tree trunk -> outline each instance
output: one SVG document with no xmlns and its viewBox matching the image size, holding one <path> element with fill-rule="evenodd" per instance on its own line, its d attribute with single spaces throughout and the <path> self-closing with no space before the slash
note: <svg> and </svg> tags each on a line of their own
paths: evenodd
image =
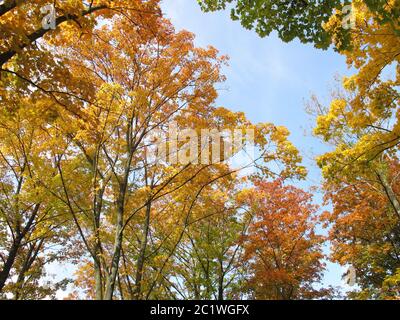
<svg viewBox="0 0 400 320">
<path fill-rule="evenodd" d="M 103 300 L 103 283 L 102 276 L 101 265 L 99 260 L 95 260 L 94 262 L 95 280 L 95 296 L 96 300 Z"/>
<path fill-rule="evenodd" d="M 112 300 L 116 282 L 118 272 L 121 253 L 122 245 L 123 216 L 124 210 L 125 201 L 126 183 L 121 186 L 120 190 L 120 194 L 118 198 L 117 205 L 118 211 L 115 235 L 114 245 L 110 271 L 106 283 L 105 300 Z"/>
<path fill-rule="evenodd" d="M 21 237 L 17 237 L 13 243 L 9 251 L 8 256 L 0 273 L 0 292 L 2 291 L 9 276 L 12 267 L 15 261 L 22 239 Z"/>
<path fill-rule="evenodd" d="M 377 171 L 377 175 L 381 183 L 385 190 L 385 192 L 395 212 L 400 219 L 400 203 L 390 183 L 387 178 L 386 174 L 383 174 Z"/>
<path fill-rule="evenodd" d="M 221 260 L 219 261 L 220 265 L 220 272 L 218 282 L 218 300 L 222 301 L 223 299 L 224 301 L 224 274 L 223 261 Z"/>
<path fill-rule="evenodd" d="M 134 293 L 135 299 L 139 300 L 140 299 L 141 291 L 141 283 L 143 274 L 143 270 L 145 259 L 146 250 L 147 246 L 149 229 L 150 224 L 151 206 L 151 202 L 149 202 L 146 207 L 146 213 L 144 229 L 144 235 L 140 250 L 140 251 L 137 263 L 135 282 L 135 289 Z"/>
</svg>

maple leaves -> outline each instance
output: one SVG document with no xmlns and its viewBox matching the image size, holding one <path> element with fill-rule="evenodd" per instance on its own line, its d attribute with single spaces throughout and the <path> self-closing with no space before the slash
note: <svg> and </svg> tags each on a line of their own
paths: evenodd
<svg viewBox="0 0 400 320">
<path fill-rule="evenodd" d="M 86 102 L 91 101 L 93 92 L 90 88 L 91 84 L 77 74 L 72 74 L 65 56 L 58 54 L 59 50 L 70 46 L 73 41 L 80 37 L 90 38 L 93 30 L 96 26 L 98 19 L 110 19 L 115 15 L 125 11 L 139 24 L 142 23 L 149 28 L 159 16 L 158 1 L 90 1 L 57 1 L 53 3 L 46 1 L 39 0 L 26 2 L 22 1 L 5 1 L 0 20 L 0 31 L 2 35 L 0 42 L 0 65 L 2 101 L 6 102 L 16 98 L 9 96 L 11 90 L 3 91 L 3 88 L 8 88 L 18 83 L 17 89 L 18 95 L 35 96 L 39 99 L 51 99 L 57 105 L 70 112 L 76 117 L 85 118 L 81 109 Z M 43 28 L 42 21 L 44 15 L 40 10 L 47 5 L 54 6 L 56 29 Z"/>
<path fill-rule="evenodd" d="M 286 300 L 295 299 L 314 299 L 326 295 L 329 291 L 313 289 L 313 284 L 320 281 L 324 269 L 322 247 L 325 239 L 316 233 L 318 207 L 312 203 L 312 195 L 290 185 L 286 187 L 280 179 L 273 182 L 256 181 L 254 189 L 244 196 L 243 200 L 247 205 L 252 218 L 248 231 L 242 238 L 245 250 L 244 259 L 248 264 L 251 276 L 248 283 L 252 297 L 259 299 Z"/>
</svg>

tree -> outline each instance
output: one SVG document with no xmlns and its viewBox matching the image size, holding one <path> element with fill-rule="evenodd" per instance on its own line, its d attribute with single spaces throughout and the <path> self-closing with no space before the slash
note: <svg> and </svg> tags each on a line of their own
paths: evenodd
<svg viewBox="0 0 400 320">
<path fill-rule="evenodd" d="M 343 88 L 334 97 L 329 108 L 318 105 L 320 111 L 314 133 L 333 146 L 333 150 L 318 157 L 317 161 L 323 172 L 327 200 L 333 202 L 334 209 L 328 220 L 332 227 L 331 238 L 333 242 L 333 259 L 343 264 L 350 264 L 356 268 L 361 291 L 352 296 L 360 298 L 387 298 L 399 296 L 394 287 L 398 266 L 397 250 L 398 246 L 400 202 L 396 186 L 397 164 L 400 138 L 399 123 L 399 61 L 400 46 L 398 30 L 399 26 L 398 18 L 391 19 L 390 14 L 398 13 L 399 5 L 396 1 L 384 7 L 385 12 L 378 15 L 369 10 L 362 1 L 355 1 L 353 5 L 356 14 L 355 27 L 351 35 L 352 50 L 344 50 L 349 66 L 355 67 L 358 73 L 343 80 Z M 336 46 L 341 47 L 340 21 L 334 16 L 325 27 L 332 32 Z"/>
<path fill-rule="evenodd" d="M 42 297 L 53 294 L 58 287 L 49 285 L 42 286 L 38 281 L 45 275 L 44 267 L 51 262 L 68 257 L 66 246 L 63 256 L 56 254 L 57 250 L 50 247 L 65 245 L 68 231 L 68 220 L 57 207 L 57 203 L 51 201 L 39 182 L 51 169 L 51 162 L 45 155 L 51 150 L 52 146 L 48 139 L 44 114 L 52 112 L 44 104 L 25 100 L 23 104 L 18 101 L 4 109 L 0 110 L 0 254 L 1 258 L 0 269 L 0 295 L 12 294 L 17 299 L 28 297 Z"/>
<path fill-rule="evenodd" d="M 198 204 L 197 221 L 191 225 L 186 232 L 184 241 L 179 245 L 176 256 L 176 264 L 174 276 L 178 278 L 176 282 L 181 296 L 186 299 L 214 299 L 219 300 L 241 298 L 244 278 L 243 268 L 241 268 L 241 260 L 243 256 L 243 248 L 240 242 L 240 237 L 244 235 L 247 230 L 249 219 L 248 215 L 240 210 L 236 199 L 240 183 L 237 177 L 230 177 L 230 181 L 222 180 L 218 182 L 216 190 L 208 192 L 201 197 Z"/>
<path fill-rule="evenodd" d="M 320 282 L 324 268 L 322 246 L 325 238 L 316 234 L 316 227 L 318 220 L 316 215 L 318 207 L 311 202 L 312 198 L 311 194 L 290 185 L 285 186 L 282 180 L 278 179 L 272 182 L 256 181 L 254 189 L 245 191 L 242 197 L 253 217 L 247 233 L 242 239 L 245 250 L 244 258 L 249 268 L 248 285 L 249 294 L 256 299 L 288 300 L 295 299 L 311 299 L 324 297 L 330 294 L 329 290 L 314 288 Z"/>
<path fill-rule="evenodd" d="M 328 22 L 332 15 L 335 15 L 342 25 L 342 21 L 349 18 L 349 10 L 344 7 L 353 3 L 350 1 L 345 1 L 333 0 L 329 1 L 317 0 L 306 1 L 290 0 L 286 1 L 276 0 L 255 1 L 243 0 L 198 0 L 201 7 L 205 12 L 221 10 L 231 7 L 231 16 L 233 20 L 240 20 L 241 24 L 247 29 L 254 29 L 262 37 L 268 36 L 272 31 L 276 31 L 281 39 L 286 42 L 291 41 L 297 37 L 302 43 L 312 43 L 318 48 L 327 49 L 331 44 L 332 33 L 328 31 L 324 28 L 324 24 Z M 365 0 L 356 2 L 365 4 L 378 18 L 379 23 L 385 23 L 389 21 L 394 22 L 398 19 L 400 7 L 400 2 L 397 0 L 389 2 L 382 0 Z M 343 41 L 340 49 L 344 49 L 351 45 L 348 39 L 351 31 L 341 28 L 335 31 L 340 32 Z"/>
<path fill-rule="evenodd" d="M 262 1 L 256 1 L 240 0 L 236 1 L 228 0 L 199 0 L 202 9 L 206 11 L 214 11 L 224 9 L 229 5 L 235 3 L 231 10 L 231 17 L 235 20 L 240 20 L 241 24 L 247 29 L 254 29 L 262 37 L 268 36 L 273 31 L 277 31 L 279 36 L 283 41 L 288 42 L 298 37 L 303 43 L 312 42 L 318 47 L 327 48 L 330 44 L 330 36 L 322 29 L 322 24 L 330 18 L 334 9 L 340 7 L 341 1 L 321 1 L 317 0 L 309 1 L 299 1 L 295 0 L 289 1 L 272 0 Z"/>
<path fill-rule="evenodd" d="M 326 224 L 331 226 L 329 237 L 332 244 L 331 260 L 345 266 L 352 266 L 356 272 L 356 283 L 360 289 L 349 293 L 350 298 L 363 299 L 391 299 L 399 297 L 399 283 L 396 277 L 400 268 L 400 215 L 393 207 L 387 194 L 387 190 L 378 177 L 374 180 L 359 179 L 351 183 L 342 182 L 334 183 L 325 183 L 326 197 L 333 205 L 333 211 L 325 214 Z M 396 159 L 388 163 L 389 169 L 388 183 L 394 190 L 397 198 L 399 194 L 398 181 L 399 164 Z"/>
<path fill-rule="evenodd" d="M 324 174 L 323 188 L 325 192 L 325 202 L 333 206 L 333 211 L 324 215 L 326 227 L 330 227 L 329 238 L 332 245 L 331 260 L 345 266 L 350 266 L 356 270 L 356 281 L 360 290 L 356 290 L 349 295 L 351 298 L 364 299 L 390 299 L 398 296 L 396 289 L 396 276 L 399 265 L 399 207 L 398 175 L 399 169 L 396 151 L 389 149 L 373 157 L 361 158 L 370 150 L 358 148 L 359 159 L 351 157 L 354 147 L 360 143 L 359 139 L 372 134 L 375 129 L 353 127 L 351 107 L 355 94 L 351 92 L 344 92 L 340 89 L 333 94 L 334 101 L 328 109 L 315 100 L 314 107 L 319 115 L 317 133 L 324 132 L 323 139 L 333 147 L 334 151 L 325 154 L 317 159 Z M 334 108 L 338 117 L 329 120 L 338 130 L 321 130 L 328 113 L 332 114 Z M 338 154 L 343 154 L 343 158 L 338 161 Z"/>
</svg>

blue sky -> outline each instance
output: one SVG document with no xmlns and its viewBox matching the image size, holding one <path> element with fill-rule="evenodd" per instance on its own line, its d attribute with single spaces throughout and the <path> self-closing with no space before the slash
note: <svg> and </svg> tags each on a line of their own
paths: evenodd
<svg viewBox="0 0 400 320">
<path fill-rule="evenodd" d="M 334 84 L 334 76 L 349 74 L 344 58 L 332 50 L 326 51 L 316 49 L 311 45 L 305 45 L 296 40 L 290 43 L 283 43 L 274 33 L 266 38 L 259 38 L 255 32 L 243 29 L 239 22 L 230 21 L 229 12 L 205 13 L 201 12 L 196 0 L 163 0 L 162 7 L 166 17 L 170 18 L 177 30 L 185 29 L 196 34 L 196 44 L 203 47 L 211 44 L 221 52 L 219 53 L 230 56 L 229 66 L 224 69 L 227 80 L 219 94 L 217 104 L 236 111 L 244 111 L 249 119 L 255 122 L 271 122 L 277 125 L 285 125 L 291 132 L 291 140 L 301 152 L 309 172 L 309 177 L 302 185 L 305 189 L 320 182 L 320 173 L 313 160 L 314 156 L 325 152 L 328 148 L 309 134 L 313 125 L 312 121 L 305 111 L 305 102 L 310 98 L 312 94 L 316 94 L 322 101 L 329 101 L 329 93 Z M 329 263 L 323 283 L 336 286 L 342 285 L 341 276 L 342 270 L 339 266 Z M 317 194 L 315 200 L 321 202 L 321 195 Z"/>
</svg>

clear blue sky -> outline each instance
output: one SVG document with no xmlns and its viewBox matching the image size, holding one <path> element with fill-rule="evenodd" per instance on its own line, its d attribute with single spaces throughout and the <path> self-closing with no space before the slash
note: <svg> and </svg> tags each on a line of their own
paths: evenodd
<svg viewBox="0 0 400 320">
<path fill-rule="evenodd" d="M 332 50 L 328 51 L 317 50 L 311 45 L 305 45 L 295 40 L 288 44 L 283 42 L 274 34 L 266 38 L 259 38 L 255 32 L 246 30 L 239 23 L 230 20 L 229 12 L 207 13 L 201 12 L 196 0 L 163 0 L 162 6 L 165 16 L 171 19 L 177 30 L 185 29 L 196 34 L 196 44 L 203 47 L 209 45 L 216 47 L 221 53 L 230 57 L 229 67 L 224 70 L 227 80 L 219 94 L 218 105 L 237 111 L 244 111 L 249 119 L 255 122 L 272 122 L 278 125 L 285 125 L 291 132 L 291 140 L 301 152 L 309 172 L 309 178 L 302 185 L 305 189 L 320 182 L 320 173 L 313 160 L 315 155 L 323 153 L 328 148 L 308 134 L 313 125 L 309 115 L 305 111 L 305 102 L 310 98 L 311 94 L 316 94 L 323 101 L 329 101 L 329 92 L 334 83 L 335 74 L 344 75 L 349 74 L 344 58 Z M 329 263 L 323 283 L 336 286 L 342 285 L 341 276 L 342 270 L 339 266 Z M 316 202 L 321 202 L 321 195 L 317 194 L 315 198 Z"/>
</svg>

